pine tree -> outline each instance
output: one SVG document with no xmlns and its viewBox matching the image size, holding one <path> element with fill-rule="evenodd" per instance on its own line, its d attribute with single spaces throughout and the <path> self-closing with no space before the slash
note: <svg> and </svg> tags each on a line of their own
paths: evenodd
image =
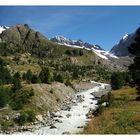
<svg viewBox="0 0 140 140">
<path fill-rule="evenodd" d="M 32 70 L 28 70 L 26 74 L 26 80 L 31 81 L 33 76 L 32 72 L 30 71 Z"/>
<path fill-rule="evenodd" d="M 41 82 L 51 84 L 51 83 L 53 80 L 53 73 L 51 69 L 52 68 L 46 67 L 44 68 L 43 68 L 39 75 L 39 77 L 41 81 Z"/>
<path fill-rule="evenodd" d="M 59 82 L 64 83 L 64 79 L 62 75 L 60 74 L 57 75 L 55 80 Z"/>
<path fill-rule="evenodd" d="M 123 73 L 118 72 L 114 72 L 111 77 L 111 85 L 112 89 L 120 89 L 124 84 L 124 78 L 122 74 Z"/>
<path fill-rule="evenodd" d="M 14 74 L 13 78 L 13 82 L 12 91 L 14 92 L 22 88 L 20 80 L 20 76 L 19 72 L 18 72 Z"/>
<path fill-rule="evenodd" d="M 130 72 L 131 72 L 134 84 L 136 85 L 139 93 L 140 93 L 140 28 L 138 28 L 136 32 L 135 42 L 131 44 L 128 48 L 129 52 L 133 55 L 134 55 L 134 62 L 129 68 Z"/>
</svg>

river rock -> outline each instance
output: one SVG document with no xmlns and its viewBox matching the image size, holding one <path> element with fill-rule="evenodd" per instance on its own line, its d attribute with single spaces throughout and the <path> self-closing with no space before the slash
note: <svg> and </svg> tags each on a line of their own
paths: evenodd
<svg viewBox="0 0 140 140">
<path fill-rule="evenodd" d="M 55 119 L 55 122 L 62 123 L 62 121 L 58 119 Z"/>
<path fill-rule="evenodd" d="M 58 118 L 63 118 L 63 116 L 59 115 Z"/>
<path fill-rule="evenodd" d="M 43 118 L 41 114 L 40 115 L 36 115 L 36 119 L 40 122 L 43 122 Z"/>
<path fill-rule="evenodd" d="M 51 124 L 50 129 L 55 129 L 57 127 L 53 125 L 52 126 Z"/>
<path fill-rule="evenodd" d="M 8 121 L 10 119 L 8 115 L 7 115 L 3 118 Z"/>
<path fill-rule="evenodd" d="M 84 126 L 79 126 L 76 128 L 84 128 Z"/>
<path fill-rule="evenodd" d="M 68 113 L 66 116 L 68 119 L 71 115 L 72 117 L 72 115 Z"/>
<path fill-rule="evenodd" d="M 61 133 L 64 135 L 71 134 L 70 132 L 66 131 L 66 132 Z"/>
<path fill-rule="evenodd" d="M 103 105 L 101 106 L 107 106 L 107 102 L 105 102 L 101 104 Z"/>
</svg>

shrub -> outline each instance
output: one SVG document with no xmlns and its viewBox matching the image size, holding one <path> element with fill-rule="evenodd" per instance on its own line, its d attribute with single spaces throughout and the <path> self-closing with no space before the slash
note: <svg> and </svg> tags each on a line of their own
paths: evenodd
<svg viewBox="0 0 140 140">
<path fill-rule="evenodd" d="M 55 81 L 57 81 L 63 83 L 64 81 L 64 79 L 62 75 L 60 74 L 58 74 L 55 79 Z"/>
<path fill-rule="evenodd" d="M 39 75 L 39 77 L 42 83 L 46 83 L 51 84 L 51 83 L 53 80 L 53 73 L 51 69 L 52 68 L 46 67 L 44 68 L 42 68 L 42 70 Z"/>
<path fill-rule="evenodd" d="M 17 119 L 16 122 L 20 125 L 24 125 L 26 123 L 34 122 L 35 120 L 35 112 L 31 110 L 26 110 L 28 111 L 22 111 L 21 110 L 20 115 Z"/>
<path fill-rule="evenodd" d="M 112 89 L 120 89 L 123 85 L 124 87 L 124 78 L 122 74 L 123 73 L 118 72 L 114 72 L 111 77 L 111 85 Z"/>
<path fill-rule="evenodd" d="M 65 83 L 66 86 L 72 86 L 72 82 L 71 84 L 70 80 L 67 79 Z"/>
<path fill-rule="evenodd" d="M 0 56 L 0 66 L 5 66 L 5 62 Z"/>
<path fill-rule="evenodd" d="M 13 127 L 14 126 L 14 122 L 12 121 L 5 121 L 7 120 L 0 122 L 2 131 L 4 131 L 8 130 L 9 127 Z"/>
<path fill-rule="evenodd" d="M 13 76 L 14 79 L 21 79 L 20 73 L 18 72 L 16 72 Z"/>
<path fill-rule="evenodd" d="M 32 70 L 28 70 L 26 74 L 26 80 L 31 81 L 31 80 L 33 76 L 32 72 L 30 71 Z"/>
<path fill-rule="evenodd" d="M 113 96 L 110 91 L 107 95 L 107 98 L 108 106 L 111 106 L 113 102 Z"/>
<path fill-rule="evenodd" d="M 4 66 L 4 62 L 0 62 L 1 63 L 0 68 L 0 83 L 3 84 L 8 84 L 12 83 L 12 77 L 10 73 L 6 67 Z"/>
<path fill-rule="evenodd" d="M 102 114 L 104 109 L 104 106 L 100 105 L 99 105 L 97 110 L 98 114 Z"/>
<path fill-rule="evenodd" d="M 0 87 L 0 108 L 6 107 L 4 106 L 8 103 L 9 103 L 10 98 L 9 95 L 9 91 L 10 93 L 9 89 L 2 87 Z"/>
<path fill-rule="evenodd" d="M 12 91 L 15 92 L 20 89 L 22 88 L 20 80 L 21 79 L 15 78 L 14 77 L 13 82 Z"/>
<path fill-rule="evenodd" d="M 20 90 L 18 91 L 17 91 L 14 93 L 13 94 L 11 103 L 12 109 L 17 110 L 22 109 L 25 104 L 29 103 L 31 98 L 32 98 L 33 95 L 34 97 L 34 92 L 31 90 L 32 91 Z"/>
<path fill-rule="evenodd" d="M 109 93 L 108 91 L 107 95 L 105 95 L 98 101 L 98 105 L 102 105 L 102 103 L 106 102 L 107 103 L 107 107 L 108 106 L 112 105 L 113 101 L 113 96 L 110 91 Z"/>
<path fill-rule="evenodd" d="M 33 75 L 31 81 L 31 83 L 41 83 L 41 82 L 40 78 L 36 75 Z"/>
</svg>

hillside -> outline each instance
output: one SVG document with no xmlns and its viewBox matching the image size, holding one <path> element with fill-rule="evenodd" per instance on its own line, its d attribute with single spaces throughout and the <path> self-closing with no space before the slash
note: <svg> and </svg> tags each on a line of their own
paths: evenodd
<svg viewBox="0 0 140 140">
<path fill-rule="evenodd" d="M 112 72 L 106 65 L 102 63 L 102 59 L 97 56 L 94 52 L 84 49 L 67 47 L 64 45 L 60 45 L 50 41 L 45 36 L 29 27 L 26 23 L 25 25 L 18 24 L 18 25 L 3 29 L 0 35 L 0 80 L 1 87 L 0 98 L 0 116 L 1 132 L 13 131 L 18 129 L 22 129 L 22 126 L 28 124 L 29 126 L 35 123 L 40 123 L 48 113 L 58 109 L 58 105 L 68 100 L 76 91 L 80 91 L 91 88 L 93 85 L 88 82 L 89 80 L 104 81 L 109 82 L 109 78 Z"/>
<path fill-rule="evenodd" d="M 112 91 L 113 101 L 112 105 L 110 107 L 104 108 L 101 114 L 96 117 L 95 117 L 89 122 L 87 126 L 81 134 L 139 134 L 140 115 L 140 111 L 139 106 L 140 106 L 140 102 L 139 102 L 135 100 L 137 96 L 137 92 L 135 88 L 128 87 L 124 87 L 124 88 L 118 90 Z"/>
<path fill-rule="evenodd" d="M 13 72 L 18 71 L 25 72 L 30 69 L 31 69 L 32 72 L 36 72 L 40 71 L 40 67 L 45 66 L 43 65 L 48 65 L 57 71 L 65 71 L 73 72 L 73 70 L 79 67 L 84 68 L 84 72 L 82 76 L 86 75 L 88 77 L 87 73 L 92 74 L 93 74 L 93 78 L 98 73 L 97 69 L 101 69 L 102 71 L 102 68 L 107 67 L 107 65 L 105 66 L 103 59 L 99 58 L 94 52 L 84 49 L 75 48 L 67 47 L 54 43 L 50 41 L 44 36 L 40 33 L 35 31 L 25 24 L 26 25 L 22 25 L 18 24 L 20 25 L 13 26 L 8 29 L 7 29 L 0 34 L 1 41 L 0 42 L 1 47 L 0 48 L 0 54 L 5 61 L 7 62 L 9 70 Z M 88 71 L 85 70 L 88 69 Z M 76 67 L 74 68 L 71 67 Z"/>
</svg>

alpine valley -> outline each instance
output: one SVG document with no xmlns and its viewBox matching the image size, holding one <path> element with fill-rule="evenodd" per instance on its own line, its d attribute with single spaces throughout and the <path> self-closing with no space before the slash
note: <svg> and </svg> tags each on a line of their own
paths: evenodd
<svg viewBox="0 0 140 140">
<path fill-rule="evenodd" d="M 106 51 L 98 44 L 92 44 L 78 40 L 67 39 L 66 37 L 60 36 L 56 36 L 50 39 L 41 33 L 33 29 L 27 24 L 19 24 L 11 27 L 4 26 L 0 26 L 0 133 L 3 134 L 45 134 L 65 134 L 78 133 L 83 130 L 89 121 L 101 111 L 100 106 L 110 106 L 110 97 L 111 86 L 110 86 L 112 74 L 119 71 L 121 74 L 126 75 L 125 80 L 128 79 L 128 68 L 133 62 L 134 55 L 129 53 L 128 48 L 131 44 L 135 42 L 136 33 L 127 34 L 120 40 L 118 44 L 114 45 L 110 51 Z M 98 101 L 101 102 L 103 97 L 105 100 L 99 105 Z"/>
</svg>

